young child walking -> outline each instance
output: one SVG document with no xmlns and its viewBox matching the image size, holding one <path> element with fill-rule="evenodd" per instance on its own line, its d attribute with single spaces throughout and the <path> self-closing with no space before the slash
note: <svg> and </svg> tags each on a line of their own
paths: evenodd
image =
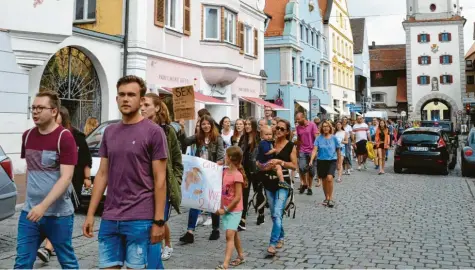
<svg viewBox="0 0 475 270">
<path fill-rule="evenodd" d="M 242 150 L 237 146 L 230 146 L 226 151 L 225 161 L 228 168 L 224 170 L 222 189 L 222 204 L 220 209 L 215 213 L 218 215 L 222 215 L 223 225 L 226 235 L 226 243 L 225 258 L 223 264 L 216 267 L 216 269 L 228 269 L 229 265 L 234 266 L 239 266 L 245 262 L 243 250 L 237 229 L 241 219 L 243 208 L 243 198 L 242 194 L 244 187 L 247 187 L 247 179 L 241 163 L 243 155 Z M 238 255 L 236 259 L 230 262 L 234 247 L 236 250 Z"/>
</svg>

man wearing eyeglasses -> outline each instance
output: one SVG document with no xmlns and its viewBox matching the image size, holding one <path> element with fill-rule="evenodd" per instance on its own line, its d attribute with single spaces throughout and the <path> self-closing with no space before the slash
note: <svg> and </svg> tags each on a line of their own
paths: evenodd
<svg viewBox="0 0 475 270">
<path fill-rule="evenodd" d="M 273 111 L 271 107 L 269 106 L 265 106 L 264 109 L 265 120 L 267 121 L 267 125 L 270 126 L 272 125 L 273 113 Z"/>
<path fill-rule="evenodd" d="M 26 159 L 27 169 L 27 178 L 26 200 L 19 218 L 17 244 L 17 254 L 14 269 L 32 269 L 35 261 L 38 248 L 45 237 L 50 240 L 57 255 L 59 261 L 63 269 L 78 269 L 79 265 L 72 246 L 72 237 L 74 218 L 74 208 L 70 196 L 72 190 L 71 183 L 75 165 L 78 157 L 76 144 L 73 135 L 66 129 L 55 123 L 59 113 L 60 103 L 58 95 L 51 91 L 43 91 L 36 95 L 31 110 L 35 127 L 23 133 L 22 139 L 21 158 Z"/>
</svg>

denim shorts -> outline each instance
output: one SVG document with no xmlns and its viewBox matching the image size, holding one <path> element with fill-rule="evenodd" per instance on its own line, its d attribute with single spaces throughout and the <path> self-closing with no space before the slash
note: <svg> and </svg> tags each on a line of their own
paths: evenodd
<svg viewBox="0 0 475 270">
<path fill-rule="evenodd" d="M 152 220 L 118 221 L 103 220 L 101 222 L 98 236 L 99 244 L 99 268 L 109 268 L 115 266 L 123 266 L 125 262 L 125 267 L 137 269 L 145 268 L 147 264 L 148 252 L 150 244 L 150 231 L 152 224 Z"/>
<path fill-rule="evenodd" d="M 311 166 L 309 166 L 310 159 L 311 157 L 311 153 L 307 153 L 299 152 L 298 155 L 298 161 L 299 171 L 304 174 L 306 173 L 310 173 L 311 177 L 315 175 L 315 161 L 314 164 Z"/>
</svg>

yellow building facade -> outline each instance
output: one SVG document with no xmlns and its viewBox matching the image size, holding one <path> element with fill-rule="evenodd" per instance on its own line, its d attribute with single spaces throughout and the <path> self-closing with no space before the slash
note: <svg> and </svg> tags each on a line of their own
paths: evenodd
<svg viewBox="0 0 475 270">
<path fill-rule="evenodd" d="M 330 70 L 330 91 L 333 102 L 333 109 L 341 115 L 350 115 L 349 109 L 345 105 L 352 103 L 354 104 L 356 100 L 355 94 L 354 73 L 353 37 L 350 22 L 350 16 L 348 10 L 347 0 L 334 0 L 329 23 L 325 25 L 325 32 L 329 40 L 329 47 L 330 57 L 332 64 Z"/>
<path fill-rule="evenodd" d="M 76 1 L 74 26 L 85 29 L 111 35 L 123 35 L 123 28 L 124 0 L 79 0 L 81 1 Z"/>
</svg>

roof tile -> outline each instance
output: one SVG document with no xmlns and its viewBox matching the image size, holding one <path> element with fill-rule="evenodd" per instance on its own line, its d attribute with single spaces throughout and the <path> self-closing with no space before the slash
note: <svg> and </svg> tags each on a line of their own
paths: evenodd
<svg viewBox="0 0 475 270">
<path fill-rule="evenodd" d="M 350 19 L 351 28 L 353 36 L 354 48 L 354 54 L 360 54 L 363 52 L 364 40 L 365 20 L 365 18 L 356 18 L 354 19 Z"/>
<path fill-rule="evenodd" d="M 399 70 L 403 70 L 406 69 L 406 45 L 403 44 L 399 45 L 384 45 L 380 46 L 370 47 L 370 67 L 371 71 Z"/>
</svg>

